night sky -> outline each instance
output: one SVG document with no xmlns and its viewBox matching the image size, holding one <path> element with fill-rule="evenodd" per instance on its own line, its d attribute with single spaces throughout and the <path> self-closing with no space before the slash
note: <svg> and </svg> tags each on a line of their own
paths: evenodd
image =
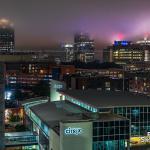
<svg viewBox="0 0 150 150">
<path fill-rule="evenodd" d="M 96 40 L 98 49 L 100 49 L 105 43 L 110 43 L 114 40 L 125 39 L 133 40 L 144 37 L 144 35 L 150 33 L 150 0 L 0 0 L 0 18 L 10 19 L 14 24 L 16 36 L 16 44 L 18 49 L 22 47 L 27 48 L 52 48 L 61 42 L 73 42 L 73 36 L 75 32 L 88 32 L 92 38 Z"/>
</svg>

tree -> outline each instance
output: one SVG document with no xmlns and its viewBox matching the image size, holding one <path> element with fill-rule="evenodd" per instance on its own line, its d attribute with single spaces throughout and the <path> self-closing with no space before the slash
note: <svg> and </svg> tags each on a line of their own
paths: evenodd
<svg viewBox="0 0 150 150">
<path fill-rule="evenodd" d="M 16 132 L 21 132 L 26 131 L 26 129 L 25 125 L 19 125 L 19 124 L 15 126 Z"/>
<path fill-rule="evenodd" d="M 22 119 L 18 116 L 20 115 L 15 115 L 11 114 L 9 120 L 11 122 L 18 122 Z"/>
</svg>

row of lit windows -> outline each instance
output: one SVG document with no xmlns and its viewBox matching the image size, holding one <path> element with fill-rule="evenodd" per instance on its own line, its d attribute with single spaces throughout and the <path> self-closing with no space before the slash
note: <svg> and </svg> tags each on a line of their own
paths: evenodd
<svg viewBox="0 0 150 150">
<path fill-rule="evenodd" d="M 128 118 L 129 120 L 130 118 L 132 130 L 131 131 L 131 135 L 135 135 L 133 136 L 137 135 L 140 136 L 138 135 L 143 135 L 144 133 L 144 131 L 140 130 L 144 127 L 146 129 L 150 129 L 149 126 L 150 126 L 149 122 L 150 124 L 150 107 L 126 107 L 128 108 L 124 107 L 119 107 L 121 108 L 114 108 L 113 111 L 115 113 L 123 116 Z M 139 128 L 136 127 L 138 126 Z"/>
<path fill-rule="evenodd" d="M 94 128 L 93 131 L 93 136 L 101 136 L 106 135 L 104 136 L 109 135 L 113 136 L 114 134 L 114 136 L 117 135 L 122 135 L 129 134 L 129 126 L 127 127 L 114 127 L 100 128 Z"/>
<path fill-rule="evenodd" d="M 142 55 L 122 55 L 124 54 L 116 55 L 116 54 L 112 56 L 117 57 L 142 57 Z"/>
<path fill-rule="evenodd" d="M 126 113 L 127 111 L 127 113 L 136 112 L 137 111 L 141 113 L 141 112 L 145 112 L 145 113 L 149 112 L 150 114 L 150 107 L 144 106 L 146 107 L 142 106 L 144 107 L 140 106 L 142 107 L 138 106 L 140 107 L 122 107 L 114 108 L 114 112 L 116 112 L 120 113 L 118 112 L 122 113 Z M 135 112 L 135 110 L 136 110 L 136 111 Z"/>
<path fill-rule="evenodd" d="M 115 59 L 140 59 L 141 61 L 142 57 L 115 57 Z"/>
<path fill-rule="evenodd" d="M 116 56 L 121 57 L 142 57 L 144 55 L 140 55 L 136 54 L 138 55 L 125 54 L 121 54 L 117 55 L 119 54 L 114 54 L 114 56 L 118 57 Z"/>
<path fill-rule="evenodd" d="M 111 136 L 105 136 L 97 137 L 93 137 L 93 140 L 94 142 L 99 141 L 105 141 L 116 140 L 120 140 L 129 139 L 129 135 L 117 135 L 113 136 L 109 135 Z"/>
<path fill-rule="evenodd" d="M 80 101 L 69 96 L 65 96 L 65 99 L 73 103 L 74 104 L 75 104 L 89 111 L 93 112 L 97 112 L 97 109 L 91 106 Z"/>
<path fill-rule="evenodd" d="M 93 125 L 94 128 L 105 127 L 112 126 L 110 127 L 115 126 L 129 126 L 129 120 L 123 120 L 119 121 L 115 121 L 103 122 L 94 122 Z"/>
<path fill-rule="evenodd" d="M 124 140 L 107 140 L 99 141 L 97 140 L 93 142 L 93 148 L 91 149 L 96 150 L 125 150 L 126 148 L 126 141 Z"/>
<path fill-rule="evenodd" d="M 33 135 L 25 135 L 27 136 L 23 135 L 25 136 L 15 136 L 11 137 L 13 136 L 7 136 L 9 137 L 5 136 L 5 138 L 8 144 L 8 142 L 10 142 L 21 143 L 19 144 L 27 142 L 30 143 L 28 142 L 36 143 L 37 141 L 37 136 Z"/>
<path fill-rule="evenodd" d="M 136 50 L 130 49 L 131 50 L 124 49 L 120 49 L 113 52 L 116 53 L 141 53 L 144 52 L 140 50 Z"/>
<path fill-rule="evenodd" d="M 136 54 L 137 55 L 133 54 L 115 54 L 112 56 L 121 56 L 119 57 L 123 56 L 130 57 L 135 57 L 142 56 L 144 55 Z"/>
</svg>

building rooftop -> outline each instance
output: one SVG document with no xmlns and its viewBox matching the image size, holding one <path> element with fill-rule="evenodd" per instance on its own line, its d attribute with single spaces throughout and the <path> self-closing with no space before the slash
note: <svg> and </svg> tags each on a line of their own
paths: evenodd
<svg viewBox="0 0 150 150">
<path fill-rule="evenodd" d="M 44 122 L 51 128 L 53 128 L 58 125 L 59 122 L 74 122 L 95 121 L 93 120 L 104 121 L 121 120 L 127 120 L 127 119 L 121 116 L 113 114 L 103 113 L 104 114 L 96 113 L 70 113 L 64 110 L 65 109 L 57 108 L 55 104 L 56 103 L 49 102 L 47 103 L 40 104 L 32 107 L 31 106 L 31 110 Z"/>
<path fill-rule="evenodd" d="M 127 92 L 119 92 L 101 91 L 93 90 L 89 89 L 91 90 L 68 90 L 61 92 L 64 94 L 76 99 L 92 106 L 98 108 L 103 107 L 110 108 L 108 107 L 126 106 L 145 106 L 150 105 L 150 97 L 138 94 L 135 94 Z"/>
<path fill-rule="evenodd" d="M 31 106 L 31 110 L 44 122 L 49 126 L 51 127 L 56 125 L 57 124 L 61 121 L 69 121 L 82 120 L 82 116 L 80 115 L 76 115 L 70 114 L 66 111 L 64 109 L 58 108 L 57 108 L 55 104 L 51 102 L 46 102 L 48 103 L 45 103 L 33 106 L 32 108 Z"/>
<path fill-rule="evenodd" d="M 106 122 L 109 121 L 113 121 L 116 120 L 114 121 L 128 120 L 128 119 L 122 116 L 116 114 L 108 113 L 86 113 L 87 116 L 91 118 L 91 120 L 96 121 Z"/>
</svg>

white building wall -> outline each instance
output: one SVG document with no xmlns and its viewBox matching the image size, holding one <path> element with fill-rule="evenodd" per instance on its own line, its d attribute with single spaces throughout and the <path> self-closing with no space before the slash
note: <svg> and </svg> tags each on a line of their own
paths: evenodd
<svg viewBox="0 0 150 150">
<path fill-rule="evenodd" d="M 66 84 L 65 83 L 60 81 L 52 80 L 51 83 L 51 90 L 50 94 L 51 92 L 50 96 L 50 100 L 53 101 L 60 101 L 61 99 L 61 94 L 56 90 L 65 90 L 66 88 Z"/>
<path fill-rule="evenodd" d="M 92 150 L 92 145 L 93 129 L 92 122 L 78 122 L 76 123 L 60 123 L 60 150 Z"/>
<path fill-rule="evenodd" d="M 49 141 L 50 141 L 49 144 L 49 150 L 60 150 L 60 136 L 57 134 L 56 134 L 51 128 L 49 132 L 50 132 L 49 136 L 50 134 Z"/>
</svg>

